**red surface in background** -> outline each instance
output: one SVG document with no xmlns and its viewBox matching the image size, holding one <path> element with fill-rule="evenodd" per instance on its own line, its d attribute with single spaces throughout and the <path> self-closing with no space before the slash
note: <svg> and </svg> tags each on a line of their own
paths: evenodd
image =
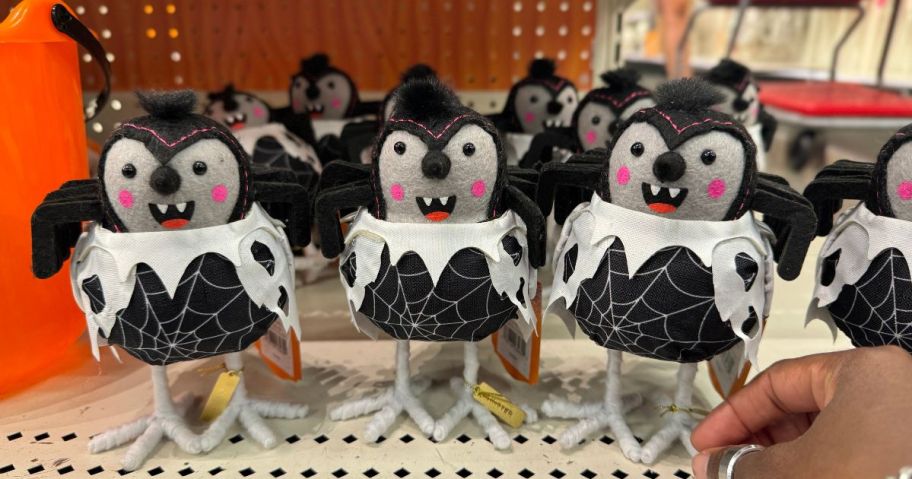
<svg viewBox="0 0 912 479">
<path fill-rule="evenodd" d="M 833 82 L 761 82 L 760 99 L 763 104 L 783 110 L 809 116 L 912 117 L 912 97 L 904 96 L 892 91 L 856 84 Z"/>
</svg>

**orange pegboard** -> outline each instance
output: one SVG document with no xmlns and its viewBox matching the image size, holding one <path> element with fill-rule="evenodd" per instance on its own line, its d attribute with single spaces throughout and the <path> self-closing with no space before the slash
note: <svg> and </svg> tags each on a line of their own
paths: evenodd
<svg viewBox="0 0 912 479">
<path fill-rule="evenodd" d="M 595 34 L 596 0 L 165 0 L 70 0 L 70 5 L 98 35 L 113 58 L 114 90 L 187 87 L 203 90 L 218 89 L 231 80 L 242 88 L 256 90 L 285 90 L 300 58 L 321 50 L 329 53 L 334 64 L 350 73 L 361 90 L 385 91 L 396 84 L 401 71 L 418 61 L 433 65 L 443 79 L 459 90 L 504 90 L 524 75 L 528 62 L 539 55 L 558 59 L 559 73 L 571 79 L 582 89 L 590 88 L 590 61 Z M 88 90 L 100 85 L 100 75 L 95 66 L 84 62 L 83 83 Z M 0 0 L 0 11 L 5 11 L 17 1 Z"/>
</svg>

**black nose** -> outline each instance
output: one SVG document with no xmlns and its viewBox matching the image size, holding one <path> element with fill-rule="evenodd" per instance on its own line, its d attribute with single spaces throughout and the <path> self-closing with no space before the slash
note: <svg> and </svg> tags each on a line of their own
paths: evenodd
<svg viewBox="0 0 912 479">
<path fill-rule="evenodd" d="M 318 86 L 314 84 L 310 84 L 312 85 L 309 85 L 305 92 L 308 99 L 313 100 L 319 97 L 320 95 L 320 90 Z"/>
<path fill-rule="evenodd" d="M 550 100 L 547 105 L 547 112 L 552 115 L 559 114 L 563 108 L 563 104 L 555 100 Z"/>
<path fill-rule="evenodd" d="M 443 153 L 439 151 L 431 151 L 426 154 L 422 160 L 422 171 L 425 177 L 433 179 L 442 179 L 446 178 L 450 170 L 451 164 L 450 159 Z"/>
<path fill-rule="evenodd" d="M 740 98 L 735 99 L 732 104 L 735 111 L 741 112 L 747 109 L 748 108 L 750 103 L 742 98 L 738 97 Z"/>
<path fill-rule="evenodd" d="M 150 180 L 150 186 L 157 192 L 163 195 L 171 195 L 180 189 L 181 183 L 181 176 L 173 169 L 164 165 L 158 167 L 152 174 Z"/>
<path fill-rule="evenodd" d="M 686 165 L 682 156 L 675 152 L 665 152 L 656 159 L 653 165 L 653 173 L 661 182 L 672 182 L 681 178 L 684 174 L 686 169 Z"/>
</svg>

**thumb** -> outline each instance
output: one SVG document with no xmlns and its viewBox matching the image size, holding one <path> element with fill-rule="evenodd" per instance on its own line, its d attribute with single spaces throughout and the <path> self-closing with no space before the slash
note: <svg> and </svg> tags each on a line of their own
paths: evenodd
<svg viewBox="0 0 912 479">
<path fill-rule="evenodd" d="M 775 445 L 758 452 L 754 452 L 743 455 L 738 460 L 734 469 L 734 479 L 761 479 L 773 477 L 780 479 L 784 479 L 792 477 L 803 477 L 801 470 L 803 462 L 798 460 L 799 456 L 795 451 L 798 445 L 793 442 L 788 442 Z M 696 479 L 727 479 L 726 473 L 721 463 L 726 452 L 738 449 L 744 446 L 731 446 L 704 450 L 692 459 L 692 466 Z"/>
</svg>

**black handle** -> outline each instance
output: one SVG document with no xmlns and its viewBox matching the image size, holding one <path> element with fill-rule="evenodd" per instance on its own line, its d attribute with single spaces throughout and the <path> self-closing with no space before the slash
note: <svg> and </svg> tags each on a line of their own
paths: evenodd
<svg viewBox="0 0 912 479">
<path fill-rule="evenodd" d="M 94 101 L 95 107 L 91 115 L 86 114 L 85 121 L 88 122 L 97 116 L 107 103 L 111 88 L 111 66 L 107 59 L 105 50 L 89 29 L 70 13 L 68 9 L 62 4 L 54 4 L 51 9 L 51 21 L 57 30 L 71 38 L 88 51 L 91 56 L 100 66 L 104 75 L 104 85 Z"/>
</svg>

